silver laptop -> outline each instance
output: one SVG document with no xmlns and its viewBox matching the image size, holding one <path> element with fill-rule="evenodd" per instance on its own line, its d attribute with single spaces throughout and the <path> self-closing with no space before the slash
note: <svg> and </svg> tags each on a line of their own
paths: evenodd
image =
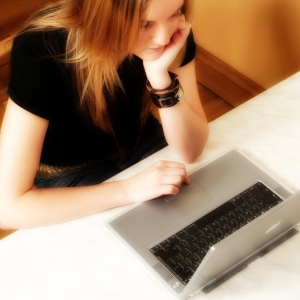
<svg viewBox="0 0 300 300">
<path fill-rule="evenodd" d="M 194 295 L 200 291 L 208 292 L 244 268 L 251 262 L 298 232 L 295 227 L 300 221 L 300 192 L 293 193 L 239 150 L 233 149 L 204 165 L 189 176 L 193 182 L 189 185 L 182 185 L 179 194 L 175 196 L 166 196 L 134 206 L 106 222 L 105 226 L 108 231 L 166 290 L 173 298 L 182 300 Z"/>
</svg>

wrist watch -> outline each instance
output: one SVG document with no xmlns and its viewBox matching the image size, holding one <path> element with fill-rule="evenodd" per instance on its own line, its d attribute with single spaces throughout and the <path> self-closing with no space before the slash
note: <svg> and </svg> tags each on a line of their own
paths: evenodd
<svg viewBox="0 0 300 300">
<path fill-rule="evenodd" d="M 177 90 L 163 94 L 159 94 L 151 93 L 150 95 L 153 102 L 158 108 L 164 108 L 171 107 L 182 101 L 184 93 L 180 85 L 179 85 Z"/>
<path fill-rule="evenodd" d="M 158 108 L 164 108 L 171 107 L 182 101 L 184 94 L 183 90 L 177 78 L 177 74 L 176 74 L 169 72 L 169 74 L 172 80 L 172 82 L 170 86 L 164 89 L 153 89 L 150 84 L 148 80 L 147 81 L 146 86 L 149 91 L 150 91 L 150 95 L 153 102 Z"/>
</svg>

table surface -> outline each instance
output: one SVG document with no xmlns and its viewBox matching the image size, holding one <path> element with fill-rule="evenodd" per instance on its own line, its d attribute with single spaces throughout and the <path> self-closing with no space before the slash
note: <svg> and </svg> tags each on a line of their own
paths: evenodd
<svg viewBox="0 0 300 300">
<path fill-rule="evenodd" d="M 142 300 L 152 299 L 160 300 L 169 298 L 165 291 L 151 278 L 137 264 L 104 230 L 103 222 L 123 210 L 123 207 L 67 223 L 35 229 L 19 230 L 0 241 L 0 299 L 10 300 L 29 299 L 74 300 L 119 299 Z M 203 153 L 196 162 L 187 166 L 189 173 L 206 161 L 233 147 L 237 147 L 277 177 L 293 191 L 300 190 L 300 72 L 299 72 L 230 112 L 210 123 L 210 137 Z M 240 299 L 300 299 L 300 233 L 296 235 L 263 257 L 258 259 L 242 271 L 208 294 L 199 293 L 193 299 Z M 129 177 L 161 159 L 179 160 L 169 146 L 111 179 L 123 179 Z"/>
</svg>

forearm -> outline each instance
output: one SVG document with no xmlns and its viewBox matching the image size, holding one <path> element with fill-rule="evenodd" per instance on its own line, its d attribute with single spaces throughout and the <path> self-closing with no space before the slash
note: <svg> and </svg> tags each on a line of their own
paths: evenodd
<svg viewBox="0 0 300 300">
<path fill-rule="evenodd" d="M 43 226 L 64 222 L 94 214 L 103 211 L 122 205 L 129 204 L 130 200 L 127 196 L 124 180 L 115 182 L 103 183 L 98 185 L 82 187 L 58 188 L 38 189 L 34 188 L 19 196 L 8 193 L 1 193 L 1 200 L 0 227 L 4 229 L 16 229 Z"/>
<path fill-rule="evenodd" d="M 160 116 L 164 131 L 165 136 L 167 141 L 170 146 L 184 162 L 189 163 L 193 162 L 202 153 L 208 137 L 208 125 L 206 119 L 194 112 L 185 100 L 172 107 L 168 108 L 163 108 L 159 110 Z"/>
<path fill-rule="evenodd" d="M 176 162 L 164 161 L 159 161 L 144 170 L 125 180 L 103 183 L 97 185 L 85 187 L 56 188 L 38 189 L 30 189 L 22 194 L 19 189 L 14 186 L 0 182 L 0 227 L 4 229 L 15 229 L 49 225 L 72 220 L 93 214 L 119 206 L 146 201 L 168 194 L 176 195 L 182 182 L 190 183 L 184 164 Z"/>
</svg>

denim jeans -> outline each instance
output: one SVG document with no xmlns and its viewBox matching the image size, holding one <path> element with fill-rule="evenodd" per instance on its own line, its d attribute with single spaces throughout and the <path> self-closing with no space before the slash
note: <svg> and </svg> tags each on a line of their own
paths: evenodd
<svg viewBox="0 0 300 300">
<path fill-rule="evenodd" d="M 36 178 L 34 183 L 36 188 L 60 187 L 87 186 L 97 184 L 102 182 L 117 174 L 122 171 L 154 153 L 168 145 L 167 144 L 160 124 L 154 133 L 153 131 L 149 136 L 144 139 L 134 153 L 127 158 L 120 157 L 114 161 L 104 162 L 88 161 L 88 167 L 80 168 L 54 176 L 45 178 Z"/>
</svg>

